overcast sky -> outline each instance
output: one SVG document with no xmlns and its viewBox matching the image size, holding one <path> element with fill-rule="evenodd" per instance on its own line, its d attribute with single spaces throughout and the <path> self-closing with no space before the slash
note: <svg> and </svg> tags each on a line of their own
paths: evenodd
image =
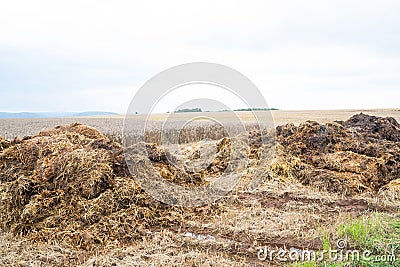
<svg viewBox="0 0 400 267">
<path fill-rule="evenodd" d="M 250 78 L 262 92 L 270 107 L 286 109 L 398 108 L 400 97 L 400 1 L 321 1 L 189 1 L 27 1 L 3 1 L 0 5 L 0 111 L 75 111 L 100 110 L 124 113 L 136 91 L 147 80 L 159 72 L 173 66 L 190 62 L 212 62 L 230 66 Z M 160 111 L 166 111 L 184 99 L 197 96 L 192 92 L 199 92 L 188 87 L 187 93 L 163 102 Z M 199 90 L 203 92 L 211 92 L 209 98 L 218 97 L 212 95 L 213 90 Z"/>
</svg>

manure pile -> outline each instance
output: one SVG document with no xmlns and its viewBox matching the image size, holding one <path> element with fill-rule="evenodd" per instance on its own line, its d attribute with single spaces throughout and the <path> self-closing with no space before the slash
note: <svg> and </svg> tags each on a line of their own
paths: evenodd
<svg viewBox="0 0 400 267">
<path fill-rule="evenodd" d="M 214 206 L 203 214 L 201 208 L 194 209 L 172 207 L 159 202 L 146 194 L 129 174 L 124 158 L 122 146 L 108 138 L 93 128 L 76 123 L 66 126 L 59 126 L 22 139 L 8 140 L 0 138 L 0 226 L 3 231 L 9 231 L 36 241 L 55 241 L 75 247 L 87 249 L 112 243 L 117 244 L 131 241 L 144 236 L 146 232 L 153 227 L 165 227 L 176 226 L 183 222 L 186 216 L 211 216 L 223 208 Z M 322 125 L 309 120 L 297 127 L 292 124 L 276 127 L 277 153 L 271 175 L 283 178 L 290 177 L 304 184 L 333 192 L 352 194 L 368 191 L 376 192 L 384 188 L 393 188 L 399 191 L 400 163 L 400 126 L 393 118 L 382 118 L 359 114 L 344 122 L 339 121 Z M 227 137 L 215 142 L 217 156 L 204 171 L 191 173 L 187 176 L 174 166 L 168 163 L 167 156 L 168 150 L 153 144 L 146 144 L 150 160 L 163 177 L 174 183 L 187 186 L 198 186 L 208 182 L 208 178 L 218 176 L 227 168 L 232 141 Z M 250 135 L 250 159 L 255 159 L 261 150 L 266 148 L 260 145 L 261 133 L 253 130 Z M 198 148 L 209 144 L 195 144 L 187 147 L 185 154 L 190 161 L 203 157 Z M 257 165 L 256 161 L 251 160 L 249 167 L 266 168 Z"/>
<path fill-rule="evenodd" d="M 322 125 L 316 122 L 310 121 L 301 124 L 297 127 L 292 124 L 277 127 L 278 151 L 280 163 L 284 165 L 285 171 L 305 185 L 309 185 L 332 192 L 337 192 L 351 194 L 367 191 L 377 191 L 383 188 L 399 189 L 400 173 L 400 126 L 396 120 L 390 117 L 384 118 L 366 115 L 361 113 L 353 116 L 348 121 L 338 121 Z"/>
<path fill-rule="evenodd" d="M 36 135 L 19 140 L 7 141 L 1 139 L 0 162 L 0 226 L 3 231 L 10 231 L 17 235 L 22 235 L 36 241 L 45 241 L 54 240 L 70 246 L 87 249 L 113 242 L 128 242 L 141 237 L 144 232 L 153 227 L 174 225 L 182 219 L 182 210 L 162 204 L 146 194 L 129 175 L 124 159 L 122 146 L 110 140 L 93 128 L 76 123 L 68 126 L 59 126 L 54 129 L 43 131 Z"/>
</svg>

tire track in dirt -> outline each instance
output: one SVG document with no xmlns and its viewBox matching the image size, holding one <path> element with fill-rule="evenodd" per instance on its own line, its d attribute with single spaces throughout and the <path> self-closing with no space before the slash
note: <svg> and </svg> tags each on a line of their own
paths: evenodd
<svg viewBox="0 0 400 267">
<path fill-rule="evenodd" d="M 320 239 L 316 238 L 308 240 L 292 237 L 278 238 L 262 235 L 251 237 L 245 234 L 235 233 L 227 229 L 223 229 L 203 228 L 183 223 L 180 227 L 175 227 L 170 229 L 179 235 L 183 236 L 187 233 L 193 233 L 193 238 L 198 239 L 202 239 L 209 242 L 194 244 L 189 246 L 206 246 L 208 250 L 228 252 L 235 255 L 248 258 L 249 261 L 253 262 L 257 260 L 257 252 L 256 248 L 267 246 L 271 248 L 286 248 L 318 250 L 322 250 L 322 243 Z M 263 208 L 283 209 L 287 203 L 294 202 L 306 205 L 313 204 L 317 204 L 323 209 L 319 213 L 323 215 L 330 216 L 335 213 L 348 213 L 352 217 L 356 217 L 366 212 L 392 212 L 393 208 L 379 205 L 369 202 L 365 199 L 348 197 L 341 199 L 330 200 L 321 198 L 322 199 L 300 196 L 287 192 L 281 194 L 277 194 L 272 192 L 264 191 L 255 193 L 243 192 L 234 195 L 239 201 L 236 205 L 242 206 L 242 201 L 251 200 L 256 200 L 261 204 Z"/>
<path fill-rule="evenodd" d="M 316 204 L 320 205 L 323 209 L 323 213 L 338 212 L 348 212 L 356 214 L 359 214 L 366 211 L 388 212 L 393 211 L 393 208 L 388 207 L 384 206 L 380 206 L 374 203 L 371 203 L 364 199 L 348 197 L 341 199 L 334 200 L 322 199 L 310 198 L 301 196 L 297 196 L 292 194 L 288 192 L 281 194 L 276 194 L 272 192 L 263 191 L 265 192 L 249 193 L 245 192 L 237 194 L 237 198 L 240 200 L 255 199 L 261 204 L 263 208 L 271 208 L 282 209 L 287 202 L 293 201 L 304 204 Z"/>
</svg>

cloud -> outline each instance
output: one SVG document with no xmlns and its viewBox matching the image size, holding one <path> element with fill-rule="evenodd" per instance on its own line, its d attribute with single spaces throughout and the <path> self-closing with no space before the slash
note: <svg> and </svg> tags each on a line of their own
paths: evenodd
<svg viewBox="0 0 400 267">
<path fill-rule="evenodd" d="M 6 110 L 51 110 L 61 108 L 79 111 L 98 109 L 123 112 L 122 104 L 147 80 L 160 71 L 178 64 L 197 61 L 209 61 L 230 66 L 245 74 L 260 88 L 270 106 L 288 109 L 300 108 L 313 109 L 321 108 L 386 107 L 398 106 L 397 91 L 400 85 L 400 28 L 400 3 L 396 1 L 297 1 L 204 1 L 198 2 L 176 1 L 58 1 L 38 0 L 34 1 L 10 1 L 3 3 L 0 12 L 0 97 L 10 100 L 2 108 Z M 352 96 L 351 101 L 333 95 Z M 80 96 L 81 101 L 74 101 L 76 95 Z M 57 101 L 63 105 L 53 105 Z"/>
</svg>

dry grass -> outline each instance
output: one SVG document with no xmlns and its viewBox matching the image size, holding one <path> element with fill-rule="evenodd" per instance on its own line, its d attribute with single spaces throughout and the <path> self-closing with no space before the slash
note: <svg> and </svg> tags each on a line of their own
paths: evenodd
<svg viewBox="0 0 400 267">
<path fill-rule="evenodd" d="M 1 238 L 0 261 L 1 265 L 28 266 L 151 266 L 255 266 L 263 263 L 257 260 L 257 250 L 265 245 L 272 247 L 288 247 L 317 249 L 322 247 L 322 240 L 328 234 L 333 241 L 337 236 L 337 228 L 348 221 L 349 216 L 355 217 L 373 212 L 369 207 L 377 202 L 387 204 L 381 211 L 391 212 L 397 208 L 399 203 L 389 204 L 385 202 L 386 194 L 372 198 L 360 197 L 361 201 L 366 201 L 364 207 L 356 207 L 351 202 L 346 206 L 335 205 L 335 201 L 342 201 L 342 196 L 333 194 L 315 191 L 300 184 L 292 184 L 288 186 L 284 183 L 272 181 L 266 183 L 262 189 L 252 197 L 238 193 L 224 198 L 220 203 L 224 208 L 223 212 L 210 218 L 195 216 L 187 217 L 184 224 L 178 227 L 155 229 L 150 229 L 142 235 L 142 239 L 122 246 L 113 244 L 90 251 L 70 248 L 55 242 L 47 243 L 33 243 L 28 240 L 17 238 L 9 234 L 3 234 Z M 274 188 L 273 194 L 266 188 Z"/>
</svg>

